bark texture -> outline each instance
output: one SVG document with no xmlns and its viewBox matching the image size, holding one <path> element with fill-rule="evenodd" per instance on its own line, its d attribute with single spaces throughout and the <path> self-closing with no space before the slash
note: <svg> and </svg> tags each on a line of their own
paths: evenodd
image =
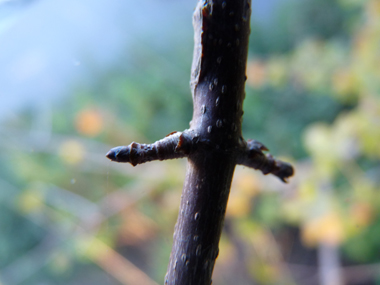
<svg viewBox="0 0 380 285">
<path fill-rule="evenodd" d="M 201 141 L 197 152 L 189 156 L 186 180 L 184 185 L 182 199 L 174 236 L 174 241 L 167 273 L 165 284 L 195 284 L 199 285 L 210 284 L 215 261 L 219 251 L 218 246 L 223 224 L 229 193 L 238 151 L 244 147 L 245 143 L 241 134 L 242 112 L 242 104 L 245 94 L 244 90 L 249 32 L 250 0 L 231 1 L 199 1 L 194 13 L 194 18 L 193 22 L 195 33 L 194 39 L 195 43 L 191 79 L 191 86 L 194 105 L 193 116 L 190 127 L 198 133 Z"/>
<path fill-rule="evenodd" d="M 285 182 L 294 173 L 291 165 L 275 159 L 271 155 L 262 153 L 268 150 L 264 145 L 254 140 L 245 141 L 242 136 L 241 129 L 243 110 L 242 106 L 245 95 L 246 67 L 250 24 L 251 0 L 199 0 L 194 13 L 193 23 L 195 32 L 194 37 L 194 51 L 190 85 L 193 99 L 193 116 L 189 129 L 182 132 L 175 132 L 152 144 L 139 144 L 134 142 L 127 146 L 112 148 L 106 156 L 113 161 L 130 163 L 134 166 L 152 160 L 161 160 L 188 157 L 187 174 L 183 189 L 178 219 L 175 227 L 174 240 L 167 273 L 165 279 L 165 284 L 190 285 L 211 285 L 212 270 L 219 252 L 218 246 L 223 224 L 232 178 L 236 164 L 240 164 L 260 170 L 265 174 L 274 174 Z"/>
</svg>

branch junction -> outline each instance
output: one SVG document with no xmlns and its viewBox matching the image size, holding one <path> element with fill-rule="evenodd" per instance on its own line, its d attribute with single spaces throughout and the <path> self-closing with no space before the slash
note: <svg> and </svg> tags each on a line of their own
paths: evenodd
<svg viewBox="0 0 380 285">
<path fill-rule="evenodd" d="M 134 166 L 147 162 L 155 160 L 162 160 L 182 158 L 191 156 L 196 151 L 208 151 L 212 150 L 219 152 L 222 157 L 224 153 L 229 153 L 233 152 L 236 159 L 236 164 L 242 165 L 262 171 L 263 175 L 272 174 L 276 176 L 284 182 L 288 182 L 288 178 L 294 174 L 293 167 L 288 163 L 276 159 L 270 154 L 265 154 L 264 151 L 269 151 L 263 144 L 255 140 L 244 141 L 242 137 L 239 146 L 231 149 L 223 149 L 207 140 L 202 140 L 195 130 L 189 129 L 182 132 L 174 132 L 152 144 L 142 144 L 134 142 L 127 146 L 119 146 L 111 149 L 106 155 L 111 161 L 129 163 Z"/>
</svg>

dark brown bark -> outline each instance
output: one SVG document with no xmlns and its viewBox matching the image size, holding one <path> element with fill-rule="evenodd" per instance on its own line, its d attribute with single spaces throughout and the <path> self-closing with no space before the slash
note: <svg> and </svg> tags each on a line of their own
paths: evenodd
<svg viewBox="0 0 380 285">
<path fill-rule="evenodd" d="M 194 107 L 191 128 L 197 131 L 204 144 L 196 153 L 189 156 L 187 174 L 178 218 L 175 230 L 173 246 L 165 284 L 182 284 L 206 285 L 210 284 L 215 261 L 218 254 L 218 247 L 231 183 L 236 162 L 236 155 L 238 150 L 244 147 L 244 142 L 241 135 L 242 112 L 242 104 L 245 94 L 244 89 L 249 30 L 250 2 L 245 0 L 237 1 L 199 1 L 195 11 L 193 23 L 195 32 L 195 42 L 191 84 Z"/>
<path fill-rule="evenodd" d="M 233 157 L 224 155 L 216 152 L 211 152 L 197 155 L 188 159 L 187 175 L 182 194 L 180 209 L 178 219 L 175 227 L 174 240 L 169 266 L 165 281 L 165 284 L 210 284 L 213 269 L 215 261 L 218 255 L 218 245 L 221 233 L 223 220 L 225 214 L 229 191 L 235 165 Z"/>
<path fill-rule="evenodd" d="M 106 157 L 118 162 L 128 162 L 134 165 L 149 161 L 188 157 L 187 173 L 182 195 L 178 219 L 175 228 L 174 241 L 167 273 L 164 284 L 193 285 L 209 285 L 218 251 L 218 247 L 235 165 L 240 164 L 260 170 L 265 174 L 272 173 L 284 181 L 293 174 L 293 169 L 289 164 L 276 160 L 272 156 L 263 154 L 267 147 L 256 141 L 252 140 L 245 141 L 242 136 L 241 129 L 243 111 L 242 106 L 245 95 L 244 88 L 250 24 L 251 0 L 199 0 L 194 13 L 195 44 L 191 78 L 191 87 L 194 110 L 189 130 L 171 134 L 162 140 L 150 145 L 133 143 L 126 147 L 118 147 L 111 150 Z"/>
</svg>

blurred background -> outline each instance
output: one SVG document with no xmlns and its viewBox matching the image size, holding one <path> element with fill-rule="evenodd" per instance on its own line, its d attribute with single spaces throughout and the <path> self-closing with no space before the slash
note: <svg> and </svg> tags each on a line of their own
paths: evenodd
<svg viewBox="0 0 380 285">
<path fill-rule="evenodd" d="M 187 160 L 153 162 L 135 167 L 109 162 L 104 155 L 111 147 L 128 144 L 133 141 L 148 143 L 156 141 L 172 131 L 186 129 L 193 113 L 189 83 L 193 46 L 192 13 L 197 1 L 172 0 L 116 1 L 64 0 L 0 0 L 0 285 L 67 284 L 151 285 L 163 283 L 169 258 Z M 299 284 L 303 285 L 380 284 L 380 39 L 380 0 L 253 0 L 243 133 L 246 139 L 253 138 L 263 142 L 276 157 L 295 163 L 296 174 L 286 186 L 276 178 L 238 166 L 234 177 L 220 250 L 213 276 L 213 284 Z"/>
</svg>

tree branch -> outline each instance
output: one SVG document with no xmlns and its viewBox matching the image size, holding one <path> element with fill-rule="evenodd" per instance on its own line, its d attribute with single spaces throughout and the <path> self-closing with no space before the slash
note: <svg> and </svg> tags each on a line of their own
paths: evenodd
<svg viewBox="0 0 380 285">
<path fill-rule="evenodd" d="M 190 152 L 194 150 L 197 140 L 199 137 L 194 130 L 186 130 L 183 132 L 175 132 L 171 133 L 164 138 L 152 144 L 141 144 L 134 142 L 127 146 L 121 146 L 113 148 L 106 154 L 106 157 L 113 161 L 120 162 L 126 162 L 136 166 L 136 165 L 155 160 L 163 160 L 181 158 L 186 157 Z"/>
<path fill-rule="evenodd" d="M 191 154 L 200 149 L 207 150 L 218 147 L 218 145 L 213 145 L 210 141 L 202 140 L 194 130 L 186 130 L 183 132 L 174 132 L 162 139 L 152 144 L 142 144 L 134 142 L 127 146 L 121 146 L 113 148 L 106 154 L 107 158 L 116 162 L 129 163 L 134 166 L 147 162 L 155 160 L 164 160 L 182 158 L 187 157 Z M 259 170 L 265 175 L 272 174 L 280 178 L 283 182 L 287 183 L 289 178 L 294 174 L 293 167 L 288 163 L 276 159 L 270 154 L 264 154 L 263 151 L 269 151 L 263 144 L 255 140 L 248 140 L 247 142 L 242 141 L 240 148 L 227 149 L 220 155 L 225 155 L 233 152 L 237 159 L 236 163 L 242 165 Z"/>
<path fill-rule="evenodd" d="M 253 140 L 244 141 L 241 131 L 242 117 L 243 113 L 242 106 L 245 95 L 246 67 L 250 26 L 251 0 L 199 0 L 194 13 L 193 23 L 194 27 L 194 52 L 190 84 L 193 101 L 193 116 L 189 130 L 174 133 L 152 144 L 139 144 L 134 142 L 127 146 L 114 148 L 106 154 L 109 159 L 119 162 L 128 162 L 134 165 L 154 160 L 161 160 L 188 157 L 186 180 L 184 184 L 178 218 L 175 228 L 174 239 L 165 284 L 190 285 L 209 285 L 216 258 L 219 252 L 218 246 L 221 233 L 233 174 L 236 164 L 240 164 L 260 170 L 265 174 L 272 173 L 285 182 L 289 176 L 293 175 L 293 169 L 290 164 L 274 159 L 271 155 L 262 153 L 268 149 L 262 144 Z"/>
<path fill-rule="evenodd" d="M 242 151 L 237 157 L 237 164 L 243 165 L 249 167 L 259 170 L 261 170 L 264 175 L 268 174 L 272 174 L 276 176 L 286 183 L 288 182 L 288 178 L 292 176 L 294 173 L 293 167 L 288 163 L 276 159 L 270 154 L 265 154 L 262 152 L 268 150 L 263 144 L 255 140 L 247 140 L 246 147 Z"/>
</svg>

